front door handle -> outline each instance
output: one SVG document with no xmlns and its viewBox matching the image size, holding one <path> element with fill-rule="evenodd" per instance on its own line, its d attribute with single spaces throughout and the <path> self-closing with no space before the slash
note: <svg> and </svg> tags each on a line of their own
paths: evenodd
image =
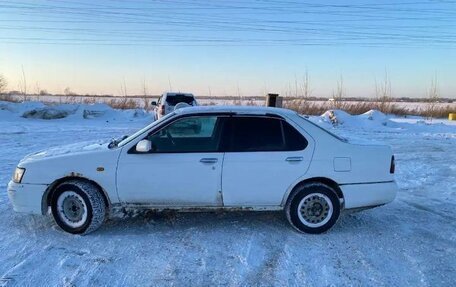
<svg viewBox="0 0 456 287">
<path fill-rule="evenodd" d="M 287 156 L 286 161 L 291 162 L 298 162 L 303 160 L 303 157 L 302 156 L 298 156 L 296 157 L 288 157 Z"/>
<path fill-rule="evenodd" d="M 218 162 L 218 159 L 216 158 L 203 158 L 199 161 L 202 163 L 214 163 Z"/>
</svg>

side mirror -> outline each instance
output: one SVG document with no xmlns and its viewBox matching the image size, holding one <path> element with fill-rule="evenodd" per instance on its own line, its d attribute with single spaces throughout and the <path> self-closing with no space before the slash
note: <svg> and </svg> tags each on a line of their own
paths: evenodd
<svg viewBox="0 0 456 287">
<path fill-rule="evenodd" d="M 136 146 L 136 151 L 141 153 L 145 153 L 150 152 L 152 148 L 152 144 L 150 140 L 145 139 L 140 141 L 139 141 Z"/>
<path fill-rule="evenodd" d="M 152 101 L 151 104 L 152 106 L 156 106 L 157 104 L 157 102 L 156 101 Z"/>
</svg>

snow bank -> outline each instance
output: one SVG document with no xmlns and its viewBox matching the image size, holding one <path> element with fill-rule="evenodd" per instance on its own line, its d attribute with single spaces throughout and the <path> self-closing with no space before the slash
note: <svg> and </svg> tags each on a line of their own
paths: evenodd
<svg viewBox="0 0 456 287">
<path fill-rule="evenodd" d="M 377 110 L 371 110 L 363 114 L 359 115 L 351 115 L 344 111 L 340 110 L 329 110 L 324 113 L 320 116 L 321 122 L 330 123 L 334 126 L 343 125 L 349 127 L 364 127 L 385 126 L 396 127 L 395 123 L 390 120 L 391 116 L 384 114 Z"/>
<path fill-rule="evenodd" d="M 67 117 L 69 113 L 66 111 L 64 111 L 48 107 L 44 107 L 44 108 L 33 109 L 29 111 L 24 112 L 22 116 L 22 117 L 26 118 L 47 119 L 58 119 Z"/>
<path fill-rule="evenodd" d="M 454 126 L 456 126 L 456 122 L 452 122 L 444 119 L 434 119 L 432 120 L 417 116 L 409 116 L 401 117 L 385 114 L 377 110 L 371 110 L 363 114 L 357 115 L 351 115 L 341 110 L 330 110 L 317 117 L 313 116 L 309 117 L 312 121 L 325 127 L 326 128 L 336 128 L 340 127 L 346 129 L 382 130 L 393 129 L 401 130 L 406 129 L 410 130 L 410 129 L 422 132 L 427 130 L 434 133 L 437 132 L 454 132 Z"/>
<path fill-rule="evenodd" d="M 385 114 L 377 110 L 371 110 L 363 114 L 357 115 L 351 115 L 341 110 L 328 110 L 320 116 L 309 116 L 308 119 L 338 135 L 347 139 L 353 143 L 361 143 L 372 141 L 372 137 L 357 137 L 356 134 L 359 133 L 370 134 L 371 132 L 380 133 L 388 132 L 389 133 L 407 133 L 412 135 L 416 134 L 427 134 L 431 137 L 456 138 L 456 122 L 443 119 L 438 119 L 430 120 L 417 116 L 411 116 L 401 117 Z M 413 140 L 413 135 L 409 138 Z"/>
<path fill-rule="evenodd" d="M 116 110 L 105 104 L 70 104 L 48 105 L 41 102 L 30 102 L 16 103 L 0 101 L 0 119 L 4 118 L 9 119 L 16 117 L 20 117 L 30 119 L 58 120 L 79 120 L 83 119 L 87 120 L 98 119 L 107 121 L 112 120 L 128 120 L 153 118 L 153 112 L 148 112 L 142 109 L 120 110 Z"/>
</svg>

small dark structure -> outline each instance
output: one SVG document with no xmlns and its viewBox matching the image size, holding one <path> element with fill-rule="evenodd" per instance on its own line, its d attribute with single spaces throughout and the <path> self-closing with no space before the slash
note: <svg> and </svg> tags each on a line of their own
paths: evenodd
<svg viewBox="0 0 456 287">
<path fill-rule="evenodd" d="M 279 94 L 274 94 L 270 93 L 266 95 L 266 106 L 271 107 L 282 107 L 282 99 L 283 98 L 279 97 Z"/>
</svg>

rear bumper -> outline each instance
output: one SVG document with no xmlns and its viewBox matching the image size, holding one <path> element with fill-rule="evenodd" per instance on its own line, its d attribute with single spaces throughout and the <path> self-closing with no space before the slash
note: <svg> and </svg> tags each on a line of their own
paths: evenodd
<svg viewBox="0 0 456 287">
<path fill-rule="evenodd" d="M 388 203 L 394 200 L 396 196 L 398 188 L 396 183 L 393 181 L 389 182 L 358 184 L 348 184 L 340 186 L 344 197 L 344 205 L 346 209 L 365 207 L 380 205 Z"/>
<path fill-rule="evenodd" d="M 10 181 L 7 188 L 8 192 L 8 196 L 12 204 L 14 211 L 19 212 L 35 214 L 43 214 L 42 203 L 43 196 L 46 190 L 47 185 L 34 184 L 20 184 Z"/>
</svg>

